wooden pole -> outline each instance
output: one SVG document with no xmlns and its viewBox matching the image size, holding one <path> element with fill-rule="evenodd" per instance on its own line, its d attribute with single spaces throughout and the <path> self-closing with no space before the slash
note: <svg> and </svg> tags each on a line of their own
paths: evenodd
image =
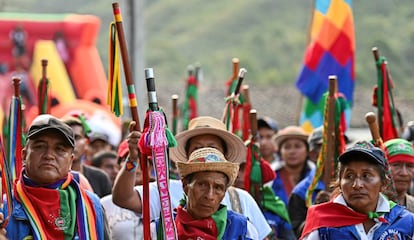
<svg viewBox="0 0 414 240">
<path fill-rule="evenodd" d="M 251 143 L 257 144 L 258 136 L 258 131 L 257 116 L 257 112 L 255 109 L 251 109 L 250 112 L 250 120 L 251 126 L 250 124 L 251 132 Z M 261 206 L 261 193 L 260 188 L 261 190 L 261 184 L 259 183 L 252 183 L 253 189 L 253 196 L 259 206 Z M 258 164 L 260 165 L 260 159 L 257 159 L 259 162 Z M 250 189 L 247 190 L 250 191 Z"/>
<path fill-rule="evenodd" d="M 326 157 L 324 163 L 323 181 L 328 189 L 334 175 L 332 170 L 334 169 L 334 165 L 335 143 L 335 113 L 336 103 L 335 96 L 337 89 L 337 78 L 334 74 L 329 77 L 329 93 L 327 101 L 328 112 L 327 115 L 327 146 Z"/>
<path fill-rule="evenodd" d="M 179 96 L 176 94 L 175 94 L 171 96 L 172 102 L 172 117 L 173 115 L 172 124 L 172 132 L 175 136 L 177 133 L 177 125 L 179 113 L 178 112 L 178 100 Z"/>
<path fill-rule="evenodd" d="M 138 112 L 137 105 L 138 105 L 135 92 L 135 88 L 132 76 L 131 66 L 130 68 L 128 53 L 123 25 L 121 11 L 118 3 L 116 2 L 112 4 L 113 8 L 113 12 L 117 29 L 117 34 L 119 41 L 124 72 L 128 91 L 129 99 L 129 105 L 131 113 L 132 120 L 136 122 L 135 127 L 135 131 L 140 131 L 140 125 Z"/>
</svg>

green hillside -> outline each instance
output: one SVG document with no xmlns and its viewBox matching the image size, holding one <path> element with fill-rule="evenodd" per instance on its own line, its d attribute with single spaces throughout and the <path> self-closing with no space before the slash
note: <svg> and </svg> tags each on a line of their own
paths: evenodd
<svg viewBox="0 0 414 240">
<path fill-rule="evenodd" d="M 296 77 L 300 69 L 306 43 L 307 30 L 311 12 L 311 1 L 257 0 L 241 0 L 237 1 L 223 0 L 202 1 L 198 0 L 187 1 L 181 0 L 171 0 L 167 1 L 154 0 L 146 2 L 145 12 L 146 36 L 145 50 L 147 66 L 155 69 L 158 83 L 163 84 L 173 81 L 181 81 L 186 75 L 186 65 L 198 62 L 202 65 L 205 80 L 214 84 L 222 84 L 230 75 L 232 70 L 231 59 L 237 56 L 240 60 L 240 66 L 247 68 L 249 83 L 266 84 L 276 83 L 294 85 Z M 414 50 L 410 42 L 414 40 L 414 26 L 412 22 L 414 15 L 414 0 L 377 0 L 373 1 L 353 0 L 357 47 L 356 65 L 357 77 L 357 87 L 371 88 L 376 80 L 376 76 L 371 48 L 378 45 L 381 54 L 386 55 L 397 89 L 397 94 L 407 97 L 414 96 L 410 87 L 411 77 L 414 71 L 412 64 L 414 57 Z M 107 63 L 107 27 L 112 18 L 111 0 L 90 0 L 86 1 L 76 0 L 67 1 L 45 0 L 4 0 L 1 11 L 48 13 L 84 13 L 98 15 L 103 20 L 98 45 L 104 63 Z"/>
</svg>

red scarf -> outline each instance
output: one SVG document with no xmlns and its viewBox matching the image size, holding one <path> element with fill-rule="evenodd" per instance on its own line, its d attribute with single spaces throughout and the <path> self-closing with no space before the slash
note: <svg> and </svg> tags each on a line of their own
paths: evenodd
<svg viewBox="0 0 414 240">
<path fill-rule="evenodd" d="M 175 219 L 176 226 L 177 228 L 178 238 L 181 240 L 199 239 L 206 240 L 217 240 L 218 232 L 215 221 L 210 217 L 202 219 L 194 219 L 181 205 L 177 209 L 177 215 Z"/>
<path fill-rule="evenodd" d="M 322 227 L 339 227 L 355 225 L 363 222 L 368 219 L 368 215 L 356 212 L 345 206 L 341 204 L 335 203 L 330 201 L 328 202 L 312 206 L 308 210 L 306 219 L 306 223 L 303 230 L 302 234 L 301 239 L 313 231 Z"/>
</svg>

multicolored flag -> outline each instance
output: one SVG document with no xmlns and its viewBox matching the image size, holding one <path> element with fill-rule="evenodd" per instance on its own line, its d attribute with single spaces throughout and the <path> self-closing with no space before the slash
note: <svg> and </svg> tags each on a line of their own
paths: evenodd
<svg viewBox="0 0 414 240">
<path fill-rule="evenodd" d="M 305 53 L 303 66 L 296 83 L 296 86 L 302 94 L 306 97 L 303 106 L 300 118 L 299 123 L 307 132 L 311 132 L 312 129 L 323 125 L 324 104 L 322 95 L 328 90 L 328 75 L 336 75 L 338 80 L 338 92 L 344 95 L 348 103 L 348 108 L 345 112 L 348 126 L 350 121 L 350 107 L 352 106 L 355 77 L 355 37 L 352 10 L 352 0 L 315 0 L 313 17 L 310 32 L 310 41 Z"/>
</svg>

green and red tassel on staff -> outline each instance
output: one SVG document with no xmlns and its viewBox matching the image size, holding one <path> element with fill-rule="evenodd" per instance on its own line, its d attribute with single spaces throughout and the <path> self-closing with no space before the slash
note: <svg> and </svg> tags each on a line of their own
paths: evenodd
<svg viewBox="0 0 414 240">
<path fill-rule="evenodd" d="M 397 113 L 397 109 L 395 105 L 392 89 L 393 89 L 393 82 L 391 76 L 387 67 L 387 61 L 385 57 L 379 56 L 378 49 L 374 47 L 373 51 L 377 69 L 377 84 L 374 88 L 373 99 L 373 106 L 376 106 L 378 110 L 377 114 L 378 116 L 378 124 L 381 137 L 383 141 L 386 141 L 394 138 L 398 138 L 401 134 L 399 129 L 402 129 L 401 125 L 401 121 Z"/>
<path fill-rule="evenodd" d="M 182 120 L 183 130 L 184 130 L 188 129 L 188 125 L 190 120 L 198 116 L 197 101 L 198 103 L 198 82 L 197 75 L 193 66 L 190 65 L 188 68 L 188 73 L 185 98 L 184 102 L 182 106 Z"/>
</svg>

